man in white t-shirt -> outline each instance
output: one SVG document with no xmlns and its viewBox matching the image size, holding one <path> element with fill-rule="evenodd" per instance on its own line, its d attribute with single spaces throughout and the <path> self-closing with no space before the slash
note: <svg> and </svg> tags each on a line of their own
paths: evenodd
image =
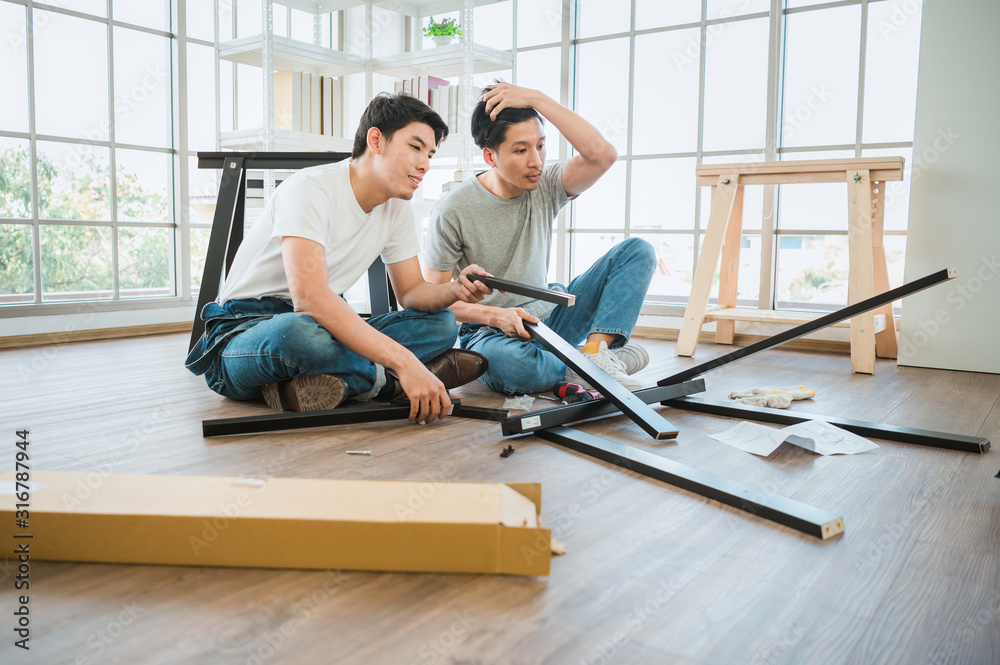
<svg viewBox="0 0 1000 665">
<path fill-rule="evenodd" d="M 446 390 L 475 379 L 487 368 L 484 356 L 454 348 L 458 327 L 448 307 L 458 300 L 474 304 L 489 291 L 464 276 L 481 270 L 472 265 L 453 284 L 433 285 L 424 281 L 417 256 L 419 251 L 412 209 L 408 202 L 429 169 L 429 160 L 449 130 L 438 114 L 414 97 L 382 94 L 373 99 L 362 116 L 350 160 L 304 169 L 287 178 L 277 189 L 240 246 L 217 300 L 204 308 L 205 332 L 189 354 L 185 365 L 195 374 L 204 374 L 211 390 L 236 400 L 265 400 L 272 408 L 304 411 L 335 408 L 346 396 L 384 401 L 406 397 L 411 402 L 410 420 L 428 422 L 445 416 L 451 404 Z M 377 256 L 381 256 L 402 310 L 362 320 L 340 296 L 361 277 Z"/>
</svg>

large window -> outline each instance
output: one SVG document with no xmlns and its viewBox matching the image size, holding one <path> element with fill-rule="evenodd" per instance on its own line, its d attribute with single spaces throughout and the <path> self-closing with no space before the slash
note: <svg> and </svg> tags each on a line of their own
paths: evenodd
<svg viewBox="0 0 1000 665">
<path fill-rule="evenodd" d="M 172 104 L 176 88 L 174 59 L 177 37 L 172 33 L 171 4 L 166 0 L 144 2 L 102 1 L 44 4 L 0 0 L 0 18 L 5 34 L 0 50 L 4 97 L 0 112 L 0 303 L 8 311 L 21 305 L 75 301 L 134 301 L 141 298 L 177 296 L 177 203 L 175 183 L 176 132 Z"/>
<path fill-rule="evenodd" d="M 907 160 L 906 180 L 888 184 L 882 200 L 885 206 L 886 250 L 891 286 L 901 283 L 910 176 L 920 15 L 888 0 L 860 0 L 827 3 L 785 0 L 689 0 L 685 1 L 615 0 L 615 2 L 576 2 L 573 49 L 576 110 L 599 129 L 618 149 L 620 160 L 597 185 L 572 205 L 569 228 L 569 259 L 561 265 L 562 277 L 581 269 L 613 243 L 634 235 L 652 242 L 659 262 L 646 301 L 668 304 L 686 302 L 709 211 L 709 188 L 695 186 L 694 169 L 697 164 L 900 155 Z M 801 309 L 830 309 L 847 304 L 847 200 L 843 184 L 746 187 L 739 289 L 739 304 Z"/>
</svg>

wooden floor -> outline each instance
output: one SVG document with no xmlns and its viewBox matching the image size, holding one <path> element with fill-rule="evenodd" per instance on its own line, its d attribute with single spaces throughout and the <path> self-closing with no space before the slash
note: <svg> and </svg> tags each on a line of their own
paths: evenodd
<svg viewBox="0 0 1000 665">
<path fill-rule="evenodd" d="M 825 542 L 531 437 L 514 440 L 515 455 L 498 457 L 506 442 L 497 424 L 456 418 L 430 426 L 390 423 L 211 439 L 201 438 L 202 419 L 266 413 L 264 407 L 221 399 L 182 367 L 186 334 L 1 351 L 3 420 L 9 445 L 15 429 L 30 428 L 33 469 L 100 472 L 477 481 L 526 481 L 543 483 L 543 524 L 569 546 L 566 555 L 553 559 L 550 578 L 31 563 L 31 652 L 12 648 L 13 569 L 8 562 L 0 578 L 0 663 L 270 663 L 532 663 L 781 664 L 1000 663 L 1000 479 L 1000 456 L 951 452 L 886 442 L 865 455 L 822 457 L 794 447 L 762 459 L 728 447 L 706 436 L 734 425 L 735 420 L 663 410 L 681 432 L 676 441 L 655 442 L 623 417 L 605 419 L 581 428 L 845 516 L 846 534 Z M 898 367 L 879 360 L 876 376 L 851 375 L 849 356 L 772 349 L 707 375 L 709 399 L 756 385 L 802 385 L 819 391 L 816 400 L 792 404 L 797 410 L 1000 439 L 1000 376 Z M 731 349 L 703 343 L 696 359 L 676 358 L 672 342 L 648 340 L 653 362 L 640 376 L 647 383 Z M 466 403 L 499 408 L 503 399 L 477 384 L 454 391 Z M 358 446 L 375 451 L 371 458 L 344 454 Z M 13 468 L 13 449 L 10 445 L 0 469 Z"/>
</svg>

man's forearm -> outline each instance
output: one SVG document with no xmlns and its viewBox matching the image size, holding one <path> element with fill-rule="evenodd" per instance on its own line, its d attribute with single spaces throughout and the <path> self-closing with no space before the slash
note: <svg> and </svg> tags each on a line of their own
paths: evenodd
<svg viewBox="0 0 1000 665">
<path fill-rule="evenodd" d="M 570 143 L 580 156 L 587 160 L 596 162 L 609 161 L 613 163 L 617 156 L 615 149 L 596 128 L 579 115 L 563 106 L 543 93 L 538 93 L 539 97 L 535 109 L 547 120 L 559 130 L 560 134 Z"/>
<path fill-rule="evenodd" d="M 499 308 L 480 304 L 474 304 L 457 301 L 449 307 L 459 323 L 463 323 L 493 325 L 494 313 Z"/>
</svg>

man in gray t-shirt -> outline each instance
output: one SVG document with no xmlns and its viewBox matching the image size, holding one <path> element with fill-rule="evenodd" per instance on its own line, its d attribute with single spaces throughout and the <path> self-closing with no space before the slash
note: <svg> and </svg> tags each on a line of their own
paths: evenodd
<svg viewBox="0 0 1000 665">
<path fill-rule="evenodd" d="M 521 321 L 544 322 L 573 345 L 584 343 L 582 352 L 631 391 L 642 386 L 630 375 L 648 364 L 648 355 L 638 344 L 628 343 L 655 267 L 655 254 L 649 243 L 633 237 L 615 245 L 583 274 L 572 279 L 568 286 L 547 283 L 553 220 L 564 205 L 593 185 L 616 162 L 617 152 L 589 122 L 538 91 L 502 83 L 487 88 L 472 115 L 472 135 L 490 168 L 451 192 L 434 207 L 424 255 L 425 277 L 430 283 L 446 283 L 467 266 L 477 265 L 491 275 L 532 285 L 566 291 L 577 295 L 575 307 L 560 307 L 514 294 L 494 292 L 479 303 L 457 303 L 450 308 L 462 324 L 459 335 L 462 347 L 486 355 L 490 368 L 479 380 L 505 395 L 549 391 L 565 381 L 585 382 L 531 337 Z M 545 166 L 544 118 L 554 125 L 578 153 L 566 162 Z"/>
</svg>

